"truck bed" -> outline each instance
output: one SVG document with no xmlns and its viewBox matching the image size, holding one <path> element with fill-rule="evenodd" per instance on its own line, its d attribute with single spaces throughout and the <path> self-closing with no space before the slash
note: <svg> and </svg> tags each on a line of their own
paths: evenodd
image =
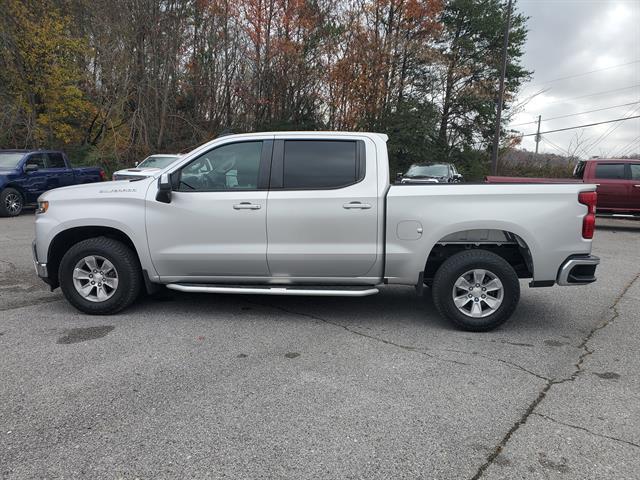
<svg viewBox="0 0 640 480">
<path fill-rule="evenodd" d="M 522 184 L 445 184 L 423 185 L 395 185 L 390 187 L 387 196 L 386 258 L 385 275 L 390 278 L 390 283 L 406 281 L 406 277 L 414 272 L 417 265 L 426 265 L 427 257 L 422 258 L 423 252 L 431 252 L 432 248 L 452 235 L 461 234 L 470 230 L 481 230 L 486 233 L 488 241 L 494 239 L 494 231 L 509 233 L 522 240 L 533 257 L 536 267 L 533 273 L 533 281 L 550 281 L 556 279 L 558 266 L 570 255 L 590 252 L 592 242 L 581 237 L 582 224 L 587 208 L 578 202 L 578 193 L 585 191 L 593 191 L 597 186 L 576 182 L 547 184 L 540 183 Z"/>
<path fill-rule="evenodd" d="M 574 178 L 552 178 L 530 177 L 520 177 L 498 176 L 488 176 L 484 178 L 486 183 L 516 183 L 520 184 L 525 183 L 542 183 L 546 184 L 565 183 L 583 183 L 582 180 Z"/>
</svg>

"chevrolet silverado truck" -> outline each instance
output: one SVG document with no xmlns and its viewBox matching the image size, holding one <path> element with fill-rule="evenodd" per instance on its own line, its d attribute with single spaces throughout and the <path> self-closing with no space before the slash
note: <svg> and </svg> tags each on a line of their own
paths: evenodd
<svg viewBox="0 0 640 480">
<path fill-rule="evenodd" d="M 587 183 L 596 185 L 598 197 L 597 214 L 619 214 L 640 216 L 640 159 L 611 159 L 595 158 L 587 160 L 582 160 L 577 163 L 574 170 L 572 179 L 562 179 L 515 177 L 490 176 L 485 179 L 489 183 Z"/>
<path fill-rule="evenodd" d="M 153 177 L 57 189 L 43 194 L 39 200 L 33 253 L 36 272 L 52 289 L 60 287 L 68 302 L 88 314 L 113 314 L 131 305 L 143 289 L 152 294 L 160 286 L 183 292 L 360 297 L 375 294 L 387 285 L 411 285 L 420 293 L 430 287 L 436 309 L 462 329 L 477 331 L 493 329 L 512 316 L 520 297 L 520 279 L 529 279 L 531 288 L 592 283 L 599 259 L 591 255 L 596 196 L 594 184 L 538 185 L 443 184 L 391 186 L 385 135 L 372 133 L 323 132 L 280 132 L 223 136 L 197 148 Z"/>
<path fill-rule="evenodd" d="M 86 183 L 99 182 L 106 179 L 104 171 L 97 167 L 90 167 L 72 168 L 67 157 L 63 152 L 38 150 L 0 150 L 0 216 L 16 216 L 20 214 L 26 204 L 35 204 L 39 196 L 46 191 L 60 187 Z"/>
</svg>

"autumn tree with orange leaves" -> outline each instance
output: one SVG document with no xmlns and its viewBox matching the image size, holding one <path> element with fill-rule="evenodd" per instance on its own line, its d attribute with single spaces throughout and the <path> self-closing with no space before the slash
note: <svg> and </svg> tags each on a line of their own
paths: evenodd
<svg viewBox="0 0 640 480">
<path fill-rule="evenodd" d="M 44 147 L 65 149 L 77 160 L 100 164 L 110 170 L 133 162 L 150 153 L 186 151 L 224 131 L 299 130 L 308 129 L 367 130 L 388 133 L 393 170 L 401 170 L 414 161 L 449 158 L 468 170 L 465 158 L 475 166 L 480 165 L 495 105 L 496 69 L 504 24 L 503 0 L 145 0 L 44 0 L 40 2 L 0 1 L 4 15 L 0 19 L 0 99 L 0 147 Z M 525 19 L 516 12 L 511 40 L 506 99 L 508 103 L 528 74 L 518 65 L 526 35 Z M 42 82 L 33 76 L 47 71 Z M 470 149 L 480 154 L 465 157 Z"/>
</svg>

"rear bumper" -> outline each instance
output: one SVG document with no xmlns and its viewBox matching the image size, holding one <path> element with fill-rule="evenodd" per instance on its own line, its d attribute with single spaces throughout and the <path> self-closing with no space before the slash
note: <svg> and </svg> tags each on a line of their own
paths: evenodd
<svg viewBox="0 0 640 480">
<path fill-rule="evenodd" d="M 562 286 L 585 285 L 596 281 L 595 271 L 600 261 L 599 257 L 588 255 L 578 255 L 570 257 L 563 263 L 558 272 L 557 279 L 557 284 Z"/>
</svg>

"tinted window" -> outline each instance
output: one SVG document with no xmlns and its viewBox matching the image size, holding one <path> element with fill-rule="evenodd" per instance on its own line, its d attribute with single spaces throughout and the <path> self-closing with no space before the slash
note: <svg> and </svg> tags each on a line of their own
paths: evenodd
<svg viewBox="0 0 640 480">
<path fill-rule="evenodd" d="M 66 168 L 66 165 L 63 157 L 61 153 L 49 153 L 48 156 L 48 168 Z"/>
<path fill-rule="evenodd" d="M 357 143 L 353 141 L 286 141 L 284 147 L 283 188 L 333 188 L 347 186 L 356 182 L 358 178 Z"/>
<path fill-rule="evenodd" d="M 45 163 L 47 155 L 43 153 L 38 153 L 34 154 L 31 154 L 26 163 L 26 165 L 36 165 L 41 169 L 45 168 Z"/>
<path fill-rule="evenodd" d="M 596 178 L 601 179 L 625 179 L 625 164 L 609 164 L 601 163 L 596 166 Z"/>
<path fill-rule="evenodd" d="M 631 179 L 636 180 L 640 180 L 640 163 L 636 164 L 630 164 L 631 174 Z"/>
<path fill-rule="evenodd" d="M 179 191 L 188 191 L 248 190 L 257 188 L 260 160 L 262 148 L 262 141 L 256 142 L 246 142 L 223 145 L 208 152 L 195 159 L 181 170 Z"/>
</svg>

